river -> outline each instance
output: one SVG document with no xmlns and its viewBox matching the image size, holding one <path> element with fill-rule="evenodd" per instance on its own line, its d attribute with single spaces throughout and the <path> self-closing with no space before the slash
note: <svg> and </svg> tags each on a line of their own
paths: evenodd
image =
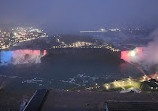
<svg viewBox="0 0 158 111">
<path fill-rule="evenodd" d="M 76 60 L 78 59 L 66 59 L 62 58 L 58 59 L 53 59 L 53 57 L 49 59 L 42 59 L 46 55 L 46 51 L 44 49 L 43 51 L 37 50 L 16 50 L 12 51 L 1 51 L 0 56 L 1 63 L 0 66 L 0 81 L 1 87 L 4 87 L 5 89 L 12 90 L 27 90 L 29 89 L 48 88 L 63 89 L 83 86 L 84 87 L 93 85 L 96 83 L 101 84 L 112 81 L 129 77 L 129 76 L 134 77 L 142 76 L 142 74 L 133 66 L 132 65 L 125 62 L 115 62 L 112 60 L 99 60 L 95 59 L 95 60 L 91 59 L 87 60 L 83 59 Z"/>
</svg>

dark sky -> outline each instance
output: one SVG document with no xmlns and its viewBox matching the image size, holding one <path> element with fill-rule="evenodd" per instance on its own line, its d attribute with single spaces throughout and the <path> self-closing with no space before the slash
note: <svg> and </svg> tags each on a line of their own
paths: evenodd
<svg viewBox="0 0 158 111">
<path fill-rule="evenodd" d="M 149 25 L 158 24 L 158 0 L 0 0 L 0 24 L 24 24 L 45 25 L 50 27 L 55 31 L 67 32 L 83 30 L 96 29 L 105 26 L 105 24 L 111 25 L 112 24 L 134 24 Z"/>
</svg>

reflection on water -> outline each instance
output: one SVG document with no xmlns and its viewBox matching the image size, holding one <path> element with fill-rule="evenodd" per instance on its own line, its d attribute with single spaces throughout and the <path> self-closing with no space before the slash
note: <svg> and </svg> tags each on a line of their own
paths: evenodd
<svg viewBox="0 0 158 111">
<path fill-rule="evenodd" d="M 42 50 L 16 50 L 14 51 L 1 51 L 0 54 L 0 61 L 1 65 L 5 65 L 12 64 L 16 65 L 17 64 L 23 64 L 32 63 L 36 64 L 37 63 L 41 63 L 41 56 L 42 58 L 45 54 L 46 56 L 46 50 L 40 51 Z"/>
<path fill-rule="evenodd" d="M 14 51 L 1 51 L 0 54 L 0 60 L 2 65 L 0 65 L 0 82 L 2 82 L 5 84 L 5 88 L 9 90 L 17 89 L 20 90 L 32 88 L 34 89 L 39 88 L 51 88 L 60 89 L 71 88 L 80 86 L 84 87 L 94 85 L 95 83 L 102 84 L 104 83 L 129 77 L 129 76 L 134 77 L 141 76 L 141 73 L 132 65 L 125 62 L 110 62 L 110 60 L 105 60 L 87 59 L 89 60 L 81 59 L 70 59 L 64 58 L 56 59 L 56 57 L 51 55 L 50 56 L 46 56 L 42 59 L 42 63 L 41 62 L 41 58 L 45 55 L 46 55 L 46 51 L 34 50 L 16 50 Z M 17 64 L 25 64 L 23 65 L 15 65 Z M 13 65 L 7 65 L 9 64 L 15 64 Z M 41 64 L 35 64 L 37 63 L 41 63 Z"/>
</svg>

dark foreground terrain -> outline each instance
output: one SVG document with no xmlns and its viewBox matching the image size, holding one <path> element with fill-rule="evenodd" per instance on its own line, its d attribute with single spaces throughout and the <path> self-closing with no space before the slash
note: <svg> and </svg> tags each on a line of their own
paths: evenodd
<svg viewBox="0 0 158 111">
<path fill-rule="evenodd" d="M 157 93 L 140 93 L 142 94 L 130 93 L 122 94 L 118 92 L 81 92 L 61 91 L 57 91 L 51 90 L 47 95 L 46 99 L 42 107 L 41 111 L 84 111 L 105 111 L 106 106 L 111 111 L 116 111 L 120 110 L 127 111 L 157 111 L 158 109 L 158 97 Z"/>
<path fill-rule="evenodd" d="M 24 101 L 28 101 L 30 99 L 34 92 L 33 90 L 27 91 L 19 91 L 15 90 L 17 91 L 11 90 L 13 91 L 7 91 L 3 89 L 1 89 L 0 92 L 0 111 L 19 111 L 21 109 L 21 105 L 22 105 Z"/>
<path fill-rule="evenodd" d="M 144 92 L 139 94 L 137 93 L 128 93 L 110 92 L 101 92 L 91 91 L 93 92 L 87 91 L 79 91 L 81 92 L 75 91 L 74 91 L 54 90 L 49 90 L 40 109 L 40 111 L 103 111 L 107 108 L 111 111 L 119 111 L 117 110 L 124 111 L 158 111 L 158 96 L 157 92 L 150 93 L 148 92 Z M 0 99 L 1 97 L 0 106 L 0 111 L 19 111 L 21 107 L 22 109 L 23 102 L 27 103 L 33 94 L 34 92 L 33 90 L 28 92 L 10 91 L 1 90 L 0 93 Z"/>
</svg>

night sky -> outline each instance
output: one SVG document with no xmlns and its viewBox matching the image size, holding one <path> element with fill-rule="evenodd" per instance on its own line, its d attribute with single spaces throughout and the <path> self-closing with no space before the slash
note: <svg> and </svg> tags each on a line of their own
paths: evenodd
<svg viewBox="0 0 158 111">
<path fill-rule="evenodd" d="M 52 30 L 57 31 L 66 32 L 70 32 L 84 30 L 95 29 L 103 27 L 107 25 L 116 24 L 122 24 L 145 25 L 158 25 L 158 0 L 0 0 L 0 24 L 31 24 L 43 26 L 47 26 L 51 27 Z"/>
</svg>

